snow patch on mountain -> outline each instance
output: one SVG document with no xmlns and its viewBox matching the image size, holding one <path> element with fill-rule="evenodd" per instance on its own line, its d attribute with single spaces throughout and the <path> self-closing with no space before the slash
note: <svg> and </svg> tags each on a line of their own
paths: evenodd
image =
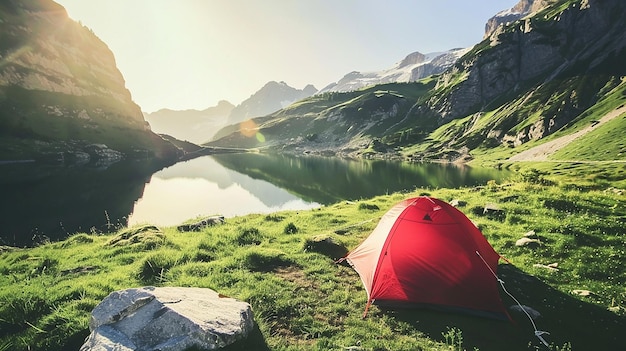
<svg viewBox="0 0 626 351">
<path fill-rule="evenodd" d="M 317 93 L 332 92 L 345 92 L 357 90 L 365 87 L 380 84 L 403 82 L 412 82 L 433 74 L 437 74 L 442 72 L 456 62 L 456 60 L 468 52 L 470 48 L 461 48 L 447 51 L 425 54 L 418 52 L 414 52 L 408 55 L 402 60 L 390 68 L 382 71 L 364 72 L 353 71 L 347 74 L 337 82 L 329 84 L 324 88 Z"/>
</svg>

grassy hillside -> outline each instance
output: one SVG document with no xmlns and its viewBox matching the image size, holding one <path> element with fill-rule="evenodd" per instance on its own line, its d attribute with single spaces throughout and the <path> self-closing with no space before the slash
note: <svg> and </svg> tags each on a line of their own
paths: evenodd
<svg viewBox="0 0 626 351">
<path fill-rule="evenodd" d="M 367 298 L 358 276 L 350 267 L 337 265 L 332 261 L 354 247 L 370 233 L 383 213 L 395 203 L 408 197 L 426 194 L 448 201 L 459 199 L 466 204 L 459 209 L 477 224 L 494 248 L 512 263 L 501 262 L 499 272 L 508 290 L 522 302 L 543 314 L 536 322 L 539 329 L 549 331 L 552 350 L 622 349 L 626 347 L 626 290 L 626 244 L 622 229 L 626 218 L 626 200 L 623 190 L 589 190 L 568 184 L 552 184 L 540 171 L 523 172 L 519 182 L 501 185 L 491 182 L 476 188 L 448 189 L 420 189 L 413 193 L 395 194 L 354 202 L 342 202 L 315 210 L 246 216 L 228 219 L 226 224 L 195 232 L 179 232 L 174 228 L 139 227 L 122 230 L 112 235 L 77 234 L 64 241 L 29 249 L 1 248 L 0 255 L 0 350 L 31 350 L 78 349 L 88 332 L 89 312 L 111 291 L 145 285 L 206 287 L 250 303 L 264 341 L 243 345 L 242 349 L 297 350 L 528 350 L 541 349 L 525 316 L 511 312 L 514 324 L 448 313 L 423 310 L 390 310 L 373 307 L 365 320 L 360 318 Z M 534 231 L 540 243 L 532 247 L 516 247 L 515 242 L 530 231 Z M 488 203 L 496 203 L 503 211 L 493 215 L 485 215 L 482 208 Z M 590 296 L 575 295 L 573 290 L 590 290 Z M 507 307 L 515 303 L 502 292 L 501 296 Z M 323 245 L 323 239 L 331 240 L 336 245 Z M 555 262 L 557 270 L 544 267 Z"/>
<path fill-rule="evenodd" d="M 312 148 L 331 148 L 358 140 L 365 136 L 368 139 L 378 137 L 396 129 L 415 101 L 435 85 L 433 80 L 424 80 L 416 83 L 395 83 L 380 85 L 346 93 L 326 93 L 310 97 L 297 102 L 273 114 L 236 125 L 226 127 L 219 131 L 211 142 L 205 145 L 224 147 L 257 148 L 258 147 L 284 149 L 305 144 Z"/>
</svg>

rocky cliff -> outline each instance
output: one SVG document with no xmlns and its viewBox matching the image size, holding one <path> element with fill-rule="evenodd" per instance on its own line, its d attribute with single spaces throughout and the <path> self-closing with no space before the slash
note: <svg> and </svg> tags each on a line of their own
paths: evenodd
<svg viewBox="0 0 626 351">
<path fill-rule="evenodd" d="M 553 3 L 557 2 L 557 0 L 520 0 L 513 8 L 506 10 L 500 12 L 488 20 L 485 26 L 485 34 L 483 39 L 490 37 L 493 32 L 497 30 L 498 27 L 510 24 L 524 17 L 537 12 Z"/>
<path fill-rule="evenodd" d="M 626 24 L 617 18 L 626 13 L 626 4 L 622 1 L 583 0 L 570 2 L 565 9 L 550 7 L 534 16 L 520 20 L 507 27 L 500 27 L 440 77 L 436 87 L 436 92 L 426 105 L 432 111 L 443 121 L 447 121 L 474 113 L 507 94 L 514 94 L 523 90 L 566 77 L 605 72 L 620 75 L 620 68 L 616 64 L 616 56 L 623 58 L 626 45 Z"/>
<path fill-rule="evenodd" d="M 64 8 L 50 0 L 5 0 L 0 3 L 0 96 L 0 117 L 1 159 L 36 158 L 49 154 L 60 156 L 67 151 L 90 153 L 83 147 L 90 144 L 105 145 L 128 157 L 134 153 L 149 154 L 164 158 L 174 157 L 177 151 L 149 130 L 138 105 L 133 102 L 122 75 L 117 68 L 113 54 L 109 49 L 92 31 L 69 18 Z"/>
</svg>

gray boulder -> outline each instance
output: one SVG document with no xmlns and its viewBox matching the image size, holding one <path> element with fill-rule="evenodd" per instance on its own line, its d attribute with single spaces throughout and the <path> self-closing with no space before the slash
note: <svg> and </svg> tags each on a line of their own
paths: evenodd
<svg viewBox="0 0 626 351">
<path fill-rule="evenodd" d="M 199 231 L 211 226 L 222 224 L 225 222 L 224 216 L 219 215 L 217 216 L 211 216 L 195 222 L 183 224 L 178 226 L 176 230 L 183 232 L 195 231 Z"/>
<path fill-rule="evenodd" d="M 93 309 L 90 324 L 91 333 L 81 348 L 80 351 L 131 351 L 135 350 L 150 351 L 176 351 L 191 348 L 206 350 L 216 350 L 248 337 L 255 327 L 252 310 L 249 304 L 238 300 L 226 297 L 210 289 L 200 288 L 165 287 L 142 287 L 113 292 Z"/>
</svg>

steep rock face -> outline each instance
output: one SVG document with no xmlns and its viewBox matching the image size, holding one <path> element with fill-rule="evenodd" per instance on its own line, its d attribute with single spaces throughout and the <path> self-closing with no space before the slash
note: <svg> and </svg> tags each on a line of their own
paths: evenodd
<svg viewBox="0 0 626 351">
<path fill-rule="evenodd" d="M 606 69 L 602 64 L 613 55 L 623 52 L 626 45 L 625 24 L 617 18 L 625 13 L 626 4 L 617 0 L 590 0 L 573 2 L 568 8 L 561 12 L 552 13 L 548 11 L 539 13 L 538 17 L 526 18 L 513 27 L 501 27 L 488 38 L 477 46 L 451 69 L 443 74 L 436 87 L 439 93 L 434 95 L 427 103 L 429 109 L 445 121 L 469 115 L 506 94 L 521 88 L 525 84 L 534 84 L 540 81 L 549 81 L 555 77 L 567 75 L 572 69 L 589 71 Z"/>
<path fill-rule="evenodd" d="M 448 51 L 426 54 L 415 52 L 408 55 L 402 60 L 392 67 L 383 71 L 367 72 L 362 72 L 354 71 L 347 74 L 335 83 L 332 83 L 319 91 L 319 93 L 334 92 L 348 92 L 379 84 L 414 82 L 430 75 L 441 73 L 454 64 L 459 57 L 466 53 L 470 49 L 453 49 Z"/>
<path fill-rule="evenodd" d="M 502 25 L 506 25 L 526 16 L 536 12 L 546 7 L 552 3 L 556 3 L 556 0 L 520 0 L 513 8 L 506 10 L 500 12 L 488 20 L 485 26 L 485 30 L 484 39 L 490 37 L 497 28 Z"/>
<path fill-rule="evenodd" d="M 63 146 L 59 146 L 58 142 L 69 142 L 102 143 L 127 153 L 139 149 L 148 149 L 158 156 L 175 153 L 173 149 L 150 131 L 137 104 L 133 102 L 122 75 L 117 68 L 113 54 L 109 49 L 93 32 L 70 19 L 63 7 L 50 0 L 7 0 L 0 4 L 0 110 L 0 136 L 56 143 L 54 150 L 63 152 Z M 50 152 L 44 148 L 34 152 Z"/>
<path fill-rule="evenodd" d="M 228 124 L 235 124 L 251 118 L 264 116 L 286 107 L 292 103 L 310 96 L 316 93 L 317 89 L 313 85 L 308 85 L 301 90 L 291 87 L 284 82 L 280 82 L 270 81 L 258 91 L 233 109 L 230 114 L 228 120 Z"/>
</svg>

